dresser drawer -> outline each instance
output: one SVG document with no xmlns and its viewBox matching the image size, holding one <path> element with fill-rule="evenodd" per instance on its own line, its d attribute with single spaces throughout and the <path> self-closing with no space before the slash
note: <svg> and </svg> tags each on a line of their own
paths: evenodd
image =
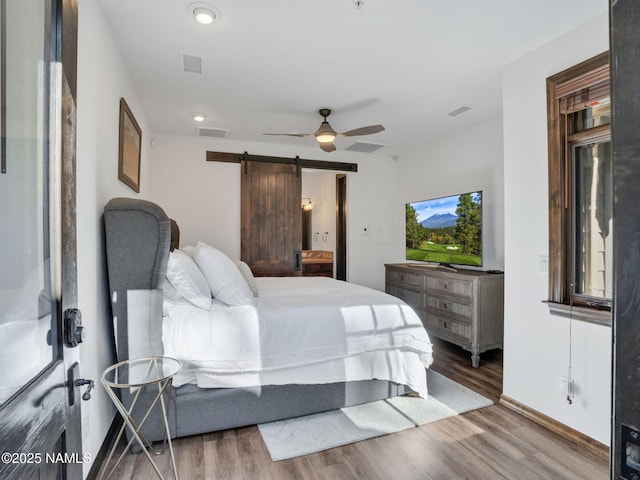
<svg viewBox="0 0 640 480">
<path fill-rule="evenodd" d="M 387 293 L 401 299 L 408 304 L 418 311 L 422 310 L 422 301 L 423 293 L 419 291 L 403 288 L 393 285 L 387 285 Z"/>
<path fill-rule="evenodd" d="M 393 269 L 387 271 L 387 282 L 399 283 L 420 288 L 422 288 L 423 284 L 423 277 L 420 273 L 416 273 L 408 271 L 398 270 L 391 270 Z"/>
<path fill-rule="evenodd" d="M 471 322 L 473 318 L 473 306 L 471 303 L 453 300 L 449 298 L 435 296 L 427 294 L 425 300 L 425 307 L 434 309 L 456 317 L 462 321 Z"/>
<path fill-rule="evenodd" d="M 424 319 L 425 326 L 429 332 L 435 336 L 442 336 L 445 338 L 453 338 L 466 344 L 472 342 L 472 325 L 468 323 L 459 321 L 446 317 L 434 314 L 433 312 L 425 311 Z"/>
<path fill-rule="evenodd" d="M 303 275 L 314 276 L 333 276 L 333 262 L 303 262 L 302 267 L 302 271 Z"/>
<path fill-rule="evenodd" d="M 452 296 L 455 296 L 471 300 L 473 297 L 473 280 L 460 279 L 456 278 L 450 278 L 435 276 L 426 277 L 426 289 L 434 292 Z"/>
</svg>

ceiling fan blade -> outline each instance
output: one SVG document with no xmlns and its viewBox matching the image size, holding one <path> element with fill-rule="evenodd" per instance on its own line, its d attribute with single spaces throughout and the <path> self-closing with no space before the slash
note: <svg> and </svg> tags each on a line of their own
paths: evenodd
<svg viewBox="0 0 640 480">
<path fill-rule="evenodd" d="M 319 143 L 320 148 L 324 151 L 327 152 L 331 152 L 336 150 L 335 144 L 327 142 L 325 143 Z"/>
<path fill-rule="evenodd" d="M 370 126 L 362 127 L 345 132 L 337 134 L 340 136 L 354 136 L 374 134 L 386 130 L 382 125 L 372 125 Z"/>
<path fill-rule="evenodd" d="M 307 137 L 314 136 L 314 134 L 300 133 L 263 133 L 263 135 L 280 136 L 286 136 L 303 137 Z"/>
</svg>

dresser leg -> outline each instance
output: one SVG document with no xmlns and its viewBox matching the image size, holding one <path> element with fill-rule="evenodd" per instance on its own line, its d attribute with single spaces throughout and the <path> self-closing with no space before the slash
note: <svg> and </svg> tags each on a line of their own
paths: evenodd
<svg viewBox="0 0 640 480">
<path fill-rule="evenodd" d="M 480 354 L 476 353 L 472 353 L 471 357 L 472 363 L 472 367 L 475 368 L 479 368 L 480 360 Z"/>
</svg>

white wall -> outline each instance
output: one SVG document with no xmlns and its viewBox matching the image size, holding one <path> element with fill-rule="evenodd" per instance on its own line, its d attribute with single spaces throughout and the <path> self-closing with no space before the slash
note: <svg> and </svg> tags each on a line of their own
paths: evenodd
<svg viewBox="0 0 640 480">
<path fill-rule="evenodd" d="M 359 172 L 347 174 L 347 273 L 349 281 L 384 290 L 384 262 L 389 261 L 393 237 L 398 233 L 391 230 L 397 221 L 388 207 L 396 189 L 396 164 L 386 157 L 348 152 L 323 153 L 316 147 L 297 147 L 206 138 L 155 134 L 152 152 L 151 200 L 162 206 L 168 214 L 178 222 L 181 230 L 181 244 L 188 245 L 200 240 L 215 246 L 233 258 L 240 258 L 240 164 L 206 162 L 206 150 L 239 153 L 246 151 L 250 154 L 305 158 L 358 163 Z M 358 225 L 368 225 L 378 229 L 367 236 L 358 235 Z M 335 238 L 335 227 L 328 231 Z"/>
<path fill-rule="evenodd" d="M 501 118 L 495 118 L 441 139 L 437 142 L 424 146 L 421 150 L 400 156 L 398 160 L 400 168 L 399 180 L 402 187 L 396 208 L 402 212 L 402 230 L 405 222 L 404 215 L 405 203 L 435 198 L 479 190 L 483 191 L 483 269 L 504 269 L 504 212 L 503 143 Z M 396 253 L 396 261 L 405 261 L 405 246 L 401 242 Z"/>
<path fill-rule="evenodd" d="M 347 281 L 375 288 L 384 291 L 385 275 L 384 263 L 393 262 L 399 245 L 404 244 L 404 204 L 400 205 L 397 200 L 400 183 L 398 177 L 398 162 L 385 157 L 362 154 L 358 173 L 349 175 L 347 179 Z"/>
<path fill-rule="evenodd" d="M 568 374 L 570 325 L 568 320 L 550 315 L 547 306 L 541 302 L 548 297 L 548 274 L 538 272 L 538 256 L 548 254 L 548 194 L 546 92 L 546 78 L 608 49 L 608 18 L 602 15 L 558 39 L 514 62 L 505 69 L 503 80 L 505 219 L 505 315 L 504 394 L 605 444 L 610 444 L 611 333 L 610 328 L 573 321 L 571 326 L 573 373 L 577 390 L 572 406 L 566 400 L 566 390 L 561 385 L 562 377 Z"/>
<path fill-rule="evenodd" d="M 90 0 L 79 0 L 77 121 L 77 254 L 79 308 L 82 312 L 86 333 L 85 342 L 80 346 L 81 372 L 83 377 L 93 379 L 96 383 L 92 400 L 82 404 L 83 451 L 94 459 L 102 443 L 113 418 L 115 410 L 99 381 L 102 371 L 113 362 L 112 334 L 104 251 L 103 229 L 101 218 L 103 207 L 110 198 L 118 196 L 138 196 L 131 189 L 118 180 L 118 152 L 119 98 L 124 97 L 142 129 L 143 134 L 141 180 L 141 198 L 149 189 L 150 174 L 149 141 L 149 126 L 125 67 L 97 2 Z M 87 464 L 83 467 L 85 476 L 92 465 Z"/>
</svg>

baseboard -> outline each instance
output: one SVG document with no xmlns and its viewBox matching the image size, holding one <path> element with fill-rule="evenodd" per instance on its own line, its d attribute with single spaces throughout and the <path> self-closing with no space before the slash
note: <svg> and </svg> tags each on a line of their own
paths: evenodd
<svg viewBox="0 0 640 480">
<path fill-rule="evenodd" d="M 85 480 L 97 480 L 100 470 L 107 459 L 108 454 L 116 440 L 118 434 L 123 423 L 122 417 L 116 413 L 110 427 L 100 448 L 94 459 L 90 470 Z"/>
<path fill-rule="evenodd" d="M 566 425 L 531 408 L 503 394 L 499 398 L 500 404 L 572 442 L 582 448 L 586 449 L 602 459 L 608 460 L 610 455 L 610 450 L 608 446 Z"/>
</svg>

